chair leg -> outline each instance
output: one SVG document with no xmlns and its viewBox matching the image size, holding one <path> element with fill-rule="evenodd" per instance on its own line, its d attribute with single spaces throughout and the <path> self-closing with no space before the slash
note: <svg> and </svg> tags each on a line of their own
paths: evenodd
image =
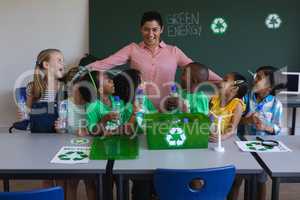
<svg viewBox="0 0 300 200">
<path fill-rule="evenodd" d="M 3 188 L 4 192 L 9 192 L 9 180 L 7 179 L 3 179 Z"/>
</svg>

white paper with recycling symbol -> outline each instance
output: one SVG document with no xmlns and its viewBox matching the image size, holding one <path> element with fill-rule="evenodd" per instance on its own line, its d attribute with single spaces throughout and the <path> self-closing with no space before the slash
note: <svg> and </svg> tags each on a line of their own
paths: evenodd
<svg viewBox="0 0 300 200">
<path fill-rule="evenodd" d="M 89 161 L 90 147 L 84 146 L 63 146 L 56 154 L 51 161 L 51 163 L 68 164 L 69 164 L 88 163 Z"/>
</svg>

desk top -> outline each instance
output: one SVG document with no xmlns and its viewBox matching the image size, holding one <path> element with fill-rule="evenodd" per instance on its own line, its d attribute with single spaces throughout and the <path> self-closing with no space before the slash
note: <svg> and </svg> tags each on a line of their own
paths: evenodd
<svg viewBox="0 0 300 200">
<path fill-rule="evenodd" d="M 276 177 L 300 177 L 300 136 L 265 136 L 261 138 L 269 139 L 273 139 L 278 140 L 282 142 L 289 148 L 293 151 L 292 152 L 270 153 L 256 153 L 266 166 L 268 171 L 271 176 Z M 245 138 L 248 140 L 255 140 L 255 136 L 246 136 Z"/>
<path fill-rule="evenodd" d="M 283 106 L 290 107 L 300 107 L 300 95 L 296 95 L 284 94 L 280 94 L 277 96 L 280 101 L 282 102 Z"/>
<path fill-rule="evenodd" d="M 209 149 L 193 149 L 171 150 L 147 150 L 146 138 L 142 135 L 140 138 L 140 150 L 138 159 L 134 160 L 116 160 L 114 164 L 114 173 L 117 174 L 123 173 L 134 174 L 142 174 L 153 173 L 154 170 L 158 168 L 181 169 L 196 169 L 207 168 L 220 167 L 233 164 L 236 168 L 238 174 L 257 174 L 262 172 L 262 169 L 251 154 L 246 152 L 241 152 L 238 148 L 234 141 L 239 139 L 236 137 L 229 139 L 222 144 L 225 148 L 225 153 L 219 153 L 214 151 L 213 148 L 217 144 L 209 144 Z"/>
<path fill-rule="evenodd" d="M 67 134 L 41 134 L 19 133 L 10 134 L 6 133 L 0 133 L 0 173 L 27 173 L 27 172 L 31 174 L 36 173 L 76 173 L 93 174 L 104 173 L 106 168 L 107 161 L 90 161 L 86 164 L 57 164 L 49 163 L 54 156 L 60 149 L 63 146 L 75 146 L 70 143 L 71 139 L 76 137 L 75 135 Z"/>
</svg>

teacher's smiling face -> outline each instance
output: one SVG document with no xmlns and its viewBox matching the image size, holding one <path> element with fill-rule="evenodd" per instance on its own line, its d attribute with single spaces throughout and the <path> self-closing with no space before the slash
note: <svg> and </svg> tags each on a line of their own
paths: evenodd
<svg viewBox="0 0 300 200">
<path fill-rule="evenodd" d="M 146 21 L 141 28 L 141 31 L 144 43 L 147 45 L 145 46 L 154 47 L 155 47 L 159 45 L 160 41 L 160 35 L 161 35 L 163 31 L 163 27 L 161 27 L 159 23 L 155 20 L 151 20 L 153 21 Z"/>
<path fill-rule="evenodd" d="M 161 15 L 156 11 L 149 11 L 144 13 L 141 20 L 140 27 L 141 32 L 145 45 L 151 48 L 156 47 L 159 45 L 160 41 L 160 35 L 162 34 L 163 30 L 163 23 Z"/>
</svg>

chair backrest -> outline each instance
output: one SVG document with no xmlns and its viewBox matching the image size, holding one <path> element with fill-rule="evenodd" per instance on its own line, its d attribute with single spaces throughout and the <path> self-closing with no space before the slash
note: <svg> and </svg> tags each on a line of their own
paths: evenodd
<svg viewBox="0 0 300 200">
<path fill-rule="evenodd" d="M 23 192 L 0 192 L 0 199 L 3 200 L 64 200 L 64 192 L 62 188 L 60 187 L 54 187 L 52 188 L 42 189 L 38 190 Z"/>
<path fill-rule="evenodd" d="M 198 200 L 202 199 L 209 200 L 225 200 L 231 188 L 235 175 L 235 166 L 226 166 L 226 167 L 206 169 L 192 170 L 157 169 L 154 176 L 154 181 L 155 189 L 158 195 L 160 200 Z M 201 188 L 194 189 L 195 180 L 201 183 Z"/>
</svg>

